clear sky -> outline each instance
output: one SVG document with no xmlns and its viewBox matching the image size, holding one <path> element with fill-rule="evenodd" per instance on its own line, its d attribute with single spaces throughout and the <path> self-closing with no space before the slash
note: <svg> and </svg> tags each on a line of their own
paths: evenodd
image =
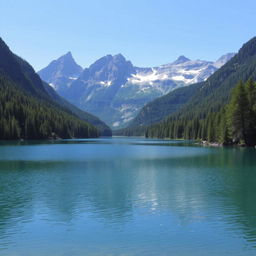
<svg viewBox="0 0 256 256">
<path fill-rule="evenodd" d="M 171 62 L 181 54 L 193 59 L 215 60 L 226 52 L 237 52 L 241 45 L 256 35 L 256 20 L 255 16 L 256 6 L 256 0 L 124 0 L 24 0 L 0 0 L 0 35 L 14 52 L 31 63 L 36 70 L 45 67 L 49 62 L 70 51 L 81 66 L 87 67 L 97 59 L 107 54 L 114 54 L 121 53 L 138 66 L 155 66 Z"/>
</svg>

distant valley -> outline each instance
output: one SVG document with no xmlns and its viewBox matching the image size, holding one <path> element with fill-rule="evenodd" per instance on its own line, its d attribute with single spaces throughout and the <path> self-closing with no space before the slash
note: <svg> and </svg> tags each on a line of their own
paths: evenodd
<svg viewBox="0 0 256 256">
<path fill-rule="evenodd" d="M 82 67 L 76 63 L 71 53 L 69 51 L 67 54 L 52 62 L 45 68 L 38 72 L 42 80 L 48 83 L 63 97 L 80 108 L 99 117 L 104 121 L 113 129 L 119 129 L 127 126 L 147 103 L 172 91 L 178 88 L 204 81 L 218 69 L 233 57 L 234 53 L 225 54 L 215 62 L 199 60 L 191 60 L 181 55 L 177 60 L 169 64 L 151 68 L 151 67 L 144 68 L 136 67 L 121 54 L 115 55 L 107 55 L 99 59 L 88 68 L 82 69 Z"/>
</svg>

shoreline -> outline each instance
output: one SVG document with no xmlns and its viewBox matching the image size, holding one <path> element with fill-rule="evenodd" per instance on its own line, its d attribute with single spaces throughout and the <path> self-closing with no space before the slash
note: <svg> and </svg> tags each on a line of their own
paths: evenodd
<svg viewBox="0 0 256 256">
<path fill-rule="evenodd" d="M 203 146 L 218 147 L 238 147 L 242 148 L 240 147 L 247 148 L 256 148 L 256 144 L 255 146 L 248 146 L 244 144 L 233 144 L 235 143 L 226 144 L 215 142 L 201 141 L 197 144 L 199 144 Z"/>
</svg>

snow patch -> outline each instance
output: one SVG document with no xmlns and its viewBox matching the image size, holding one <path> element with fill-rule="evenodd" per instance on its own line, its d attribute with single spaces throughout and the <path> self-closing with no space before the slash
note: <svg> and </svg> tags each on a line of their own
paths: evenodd
<svg viewBox="0 0 256 256">
<path fill-rule="evenodd" d="M 71 77 L 70 75 L 69 79 L 72 80 L 77 80 L 77 77 Z"/>
<path fill-rule="evenodd" d="M 56 89 L 56 87 L 53 83 L 49 83 L 50 86 L 54 89 Z"/>
<path fill-rule="evenodd" d="M 120 122 L 118 121 L 113 123 L 113 127 L 118 127 L 120 124 Z"/>
<path fill-rule="evenodd" d="M 99 83 L 105 87 L 110 87 L 112 85 L 112 81 L 100 81 Z"/>
<path fill-rule="evenodd" d="M 186 83 L 189 82 L 187 81 L 191 79 L 185 79 L 184 76 L 180 75 L 178 76 L 174 76 L 173 75 L 172 80 L 178 81 L 182 81 Z"/>
<path fill-rule="evenodd" d="M 151 72 L 145 72 L 147 73 L 141 72 L 136 73 L 138 74 L 132 74 L 132 77 L 128 78 L 128 82 L 132 83 L 133 84 L 144 84 L 148 83 L 152 85 L 153 85 L 153 82 L 157 80 L 164 80 L 168 78 L 167 74 L 164 74 L 158 73 L 158 71 L 152 67 Z"/>
<path fill-rule="evenodd" d="M 132 115 L 131 117 L 123 119 L 123 123 L 125 123 L 129 122 L 133 119 Z"/>
</svg>

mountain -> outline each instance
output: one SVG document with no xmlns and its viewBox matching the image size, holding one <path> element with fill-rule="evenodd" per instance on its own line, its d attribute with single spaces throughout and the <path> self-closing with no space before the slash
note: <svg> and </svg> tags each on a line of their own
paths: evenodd
<svg viewBox="0 0 256 256">
<path fill-rule="evenodd" d="M 192 61 L 183 55 L 182 55 L 180 56 L 179 56 L 177 60 L 172 63 L 173 65 L 177 65 L 180 64 L 190 61 Z"/>
<path fill-rule="evenodd" d="M 154 100 L 154 101 L 150 102 L 144 106 L 136 117 L 129 123 L 128 128 L 146 126 L 157 123 L 161 121 L 168 116 L 181 108 L 185 104 L 191 99 L 191 95 L 195 94 L 200 87 L 202 83 L 198 83 L 188 86 L 179 88 L 161 97 Z"/>
<path fill-rule="evenodd" d="M 179 130 L 179 134 L 175 134 L 175 137 L 183 137 L 195 138 L 197 135 L 191 135 L 190 131 L 185 130 L 190 128 L 196 124 L 200 129 L 201 133 L 205 128 L 200 126 L 203 124 L 207 126 L 210 123 L 205 124 L 204 120 L 210 120 L 212 115 L 219 112 L 229 101 L 230 95 L 232 90 L 240 81 L 244 82 L 251 78 L 251 79 L 256 80 L 256 37 L 255 37 L 242 46 L 242 47 L 236 55 L 205 81 L 201 83 L 192 86 L 198 89 L 189 92 L 189 87 L 184 88 L 182 95 L 188 95 L 179 107 L 173 111 L 170 111 L 171 115 L 162 122 L 147 128 L 150 136 L 170 137 L 173 131 L 172 127 Z M 170 110 L 177 99 L 174 96 L 178 94 L 178 89 L 161 98 L 151 103 L 149 108 L 145 107 L 143 111 L 136 117 L 137 123 L 134 123 L 133 129 L 136 130 L 135 125 L 143 126 L 149 124 L 148 118 L 152 115 L 151 119 L 157 119 L 154 115 L 157 115 L 156 108 L 159 113 L 166 111 L 160 106 L 166 107 L 166 102 Z M 147 115 L 147 119 L 143 117 Z M 130 129 L 129 132 L 131 134 Z"/>
<path fill-rule="evenodd" d="M 218 68 L 222 67 L 222 66 L 228 62 L 232 57 L 234 57 L 235 54 L 233 53 L 229 53 L 227 54 L 222 56 L 215 62 L 215 66 Z"/>
<path fill-rule="evenodd" d="M 42 82 L 40 78 L 34 71 L 32 67 L 25 61 L 11 52 L 5 43 L 0 37 L 0 75 L 8 77 L 12 79 L 14 83 L 16 83 L 17 87 L 24 90 L 33 96 L 39 96 L 42 98 L 47 99 L 48 95 Z"/>
<path fill-rule="evenodd" d="M 46 89 L 48 93 L 56 103 L 57 103 L 62 107 L 66 109 L 74 115 L 78 117 L 80 119 L 91 124 L 97 128 L 101 136 L 112 136 L 112 132 L 110 128 L 102 121 L 97 117 L 89 113 L 84 111 L 72 104 L 68 101 L 58 95 L 54 89 L 46 83 L 44 82 L 45 89 Z"/>
<path fill-rule="evenodd" d="M 57 92 L 73 104 L 82 109 L 98 116 L 114 129 L 118 129 L 126 126 L 138 113 L 144 105 L 158 97 L 162 96 L 175 89 L 205 80 L 218 69 L 222 62 L 229 59 L 233 54 L 226 55 L 216 62 L 198 60 L 194 61 L 182 56 L 172 63 L 152 68 L 145 68 L 135 67 L 131 62 L 126 60 L 124 56 L 119 55 L 108 55 L 101 58 L 83 71 L 79 78 L 75 80 L 69 85 L 55 88 Z"/>
<path fill-rule="evenodd" d="M 125 104 L 127 104 L 120 93 L 123 91 L 121 87 L 126 83 L 131 74 L 135 73 L 135 69 L 130 61 L 127 61 L 121 54 L 113 56 L 108 55 L 98 60 L 88 68 L 84 70 L 80 77 L 75 81 L 71 85 L 66 92 L 61 95 L 72 103 L 85 110 L 99 116 L 103 120 L 115 127 L 115 125 L 121 117 L 123 111 L 119 108 L 125 108 Z"/>
<path fill-rule="evenodd" d="M 217 111 L 224 105 L 228 102 L 230 95 L 232 89 L 241 81 L 247 81 L 249 78 L 256 79 L 256 37 L 255 37 L 242 46 L 238 53 L 232 58 L 223 66 L 211 76 L 207 80 L 201 84 L 200 89 L 195 92 L 197 93 L 190 95 L 192 96 L 188 103 L 178 111 L 184 115 L 188 115 L 192 112 L 197 113 L 199 117 L 203 117 L 209 112 Z"/>
<path fill-rule="evenodd" d="M 31 66 L 23 59 L 12 53 L 4 41 L 0 37 L 0 96 L 1 100 L 0 109 L 0 139 L 15 139 L 19 138 L 34 139 L 39 139 L 53 137 L 69 138 L 72 137 L 98 137 L 99 131 L 91 123 L 99 124 L 99 129 L 109 129 L 106 125 L 97 118 L 78 109 L 60 97 L 56 93 L 49 85 L 42 81 Z"/>
<path fill-rule="evenodd" d="M 58 91 L 65 90 L 73 81 L 79 77 L 83 70 L 82 67 L 77 64 L 74 59 L 70 51 L 68 53 L 53 61 L 46 67 L 38 72 L 38 73 L 42 80 L 43 80 L 50 84 L 54 89 Z"/>
<path fill-rule="evenodd" d="M 69 86 L 81 73 L 83 69 L 77 64 L 73 58 L 71 53 L 69 52 L 56 60 L 51 62 L 46 68 L 38 72 L 43 81 L 50 83 L 51 87 L 49 88 L 48 84 L 45 83 L 45 87 L 47 91 L 55 101 L 56 101 L 62 106 L 66 108 L 81 119 L 92 124 L 98 128 L 102 136 L 111 136 L 112 134 L 111 129 L 103 122 L 97 117 L 93 115 L 83 111 L 71 104 L 66 100 L 58 95 L 54 90 L 61 92 L 61 90 L 65 90 L 65 86 Z"/>
</svg>

